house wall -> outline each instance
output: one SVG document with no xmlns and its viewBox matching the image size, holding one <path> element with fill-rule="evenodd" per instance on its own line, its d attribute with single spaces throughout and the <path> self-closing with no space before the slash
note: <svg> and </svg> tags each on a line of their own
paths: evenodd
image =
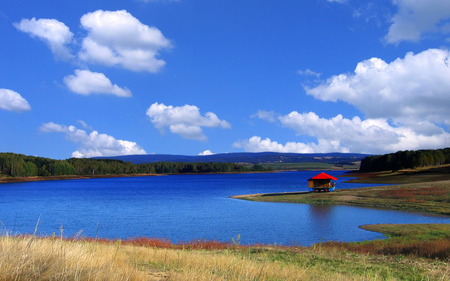
<svg viewBox="0 0 450 281">
<path fill-rule="evenodd" d="M 325 180 L 309 180 L 308 182 L 308 186 L 309 188 L 318 187 L 322 187 L 326 188 L 327 187 L 331 187 L 331 180 L 327 179 L 323 179 Z"/>
</svg>

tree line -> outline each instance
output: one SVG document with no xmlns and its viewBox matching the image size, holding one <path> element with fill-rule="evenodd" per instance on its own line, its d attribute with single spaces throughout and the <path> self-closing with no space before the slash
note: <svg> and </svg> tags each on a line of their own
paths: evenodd
<svg viewBox="0 0 450 281">
<path fill-rule="evenodd" d="M 414 168 L 446 164 L 450 164 L 450 148 L 443 148 L 445 149 L 429 150 L 405 151 L 400 151 L 393 153 L 381 155 L 369 156 L 365 158 L 361 161 L 360 171 L 368 172 L 373 171 L 386 171 L 390 170 L 395 171 L 402 169 Z"/>
<path fill-rule="evenodd" d="M 10 176 L 14 177 L 25 176 L 38 176 L 87 175 L 107 175 L 130 174 L 165 174 L 188 173 L 202 173 L 235 172 L 268 171 L 272 168 L 266 168 L 258 164 L 248 166 L 247 165 L 232 163 L 216 163 L 218 162 L 199 163 L 163 162 L 140 164 L 134 164 L 120 160 L 102 159 L 76 158 L 72 158 L 64 160 L 56 160 L 42 157 L 28 156 L 22 154 L 8 153 L 0 153 L 0 176 Z"/>
</svg>

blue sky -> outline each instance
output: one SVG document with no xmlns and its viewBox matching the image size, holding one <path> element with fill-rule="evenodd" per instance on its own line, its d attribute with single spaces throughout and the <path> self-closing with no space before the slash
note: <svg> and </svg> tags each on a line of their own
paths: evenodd
<svg viewBox="0 0 450 281">
<path fill-rule="evenodd" d="M 66 158 L 150 153 L 195 155 L 212 153 L 273 151 L 306 153 L 339 152 L 381 153 L 450 146 L 450 0 L 384 0 L 372 1 L 352 0 L 266 1 L 262 0 L 216 1 L 207 0 L 51 1 L 14 0 L 0 3 L 0 151 L 20 153 L 62 159 Z"/>
</svg>

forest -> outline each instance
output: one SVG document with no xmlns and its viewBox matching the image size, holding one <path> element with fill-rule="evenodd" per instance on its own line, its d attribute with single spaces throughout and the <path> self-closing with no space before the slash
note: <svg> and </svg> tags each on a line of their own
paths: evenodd
<svg viewBox="0 0 450 281">
<path fill-rule="evenodd" d="M 0 176 L 20 177 L 39 176 L 52 176 L 75 175 L 85 176 L 86 175 L 108 175 L 131 174 L 166 174 L 189 173 L 245 172 L 260 171 L 267 171 L 272 170 L 257 164 L 251 165 L 247 165 L 231 163 L 192 163 L 170 162 L 162 162 L 142 164 L 134 164 L 120 160 L 102 159 L 76 158 L 72 158 L 64 160 L 56 160 L 42 157 L 28 156 L 22 154 L 8 153 L 0 153 Z"/>
<path fill-rule="evenodd" d="M 399 151 L 395 153 L 380 155 L 368 156 L 361 161 L 360 171 L 364 172 L 379 171 L 397 171 L 402 169 L 406 169 L 423 167 L 440 165 L 445 164 L 450 164 L 450 148 L 443 148 L 445 149 L 429 150 L 405 151 Z"/>
</svg>

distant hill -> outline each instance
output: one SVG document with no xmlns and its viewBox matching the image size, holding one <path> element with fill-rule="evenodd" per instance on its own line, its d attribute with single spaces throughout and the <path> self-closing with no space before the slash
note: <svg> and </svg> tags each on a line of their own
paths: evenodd
<svg viewBox="0 0 450 281">
<path fill-rule="evenodd" d="M 437 166 L 445 164 L 450 164 L 450 148 L 444 148 L 442 149 L 437 149 L 433 150 L 429 149 L 425 150 L 409 151 L 399 151 L 395 153 L 380 155 L 376 155 L 365 158 L 361 163 L 360 171 L 366 172 L 381 171 L 390 171 L 388 170 L 396 171 L 404 169 L 407 169 L 423 167 Z"/>
<path fill-rule="evenodd" d="M 185 162 L 189 163 L 194 162 L 202 162 L 207 163 L 211 162 L 244 163 L 257 164 L 280 163 L 323 163 L 339 165 L 344 165 L 359 161 L 360 161 L 369 154 L 345 153 L 328 153 L 322 154 L 318 153 L 312 154 L 285 153 L 267 152 L 263 152 L 261 153 L 227 153 L 202 156 L 192 156 L 178 155 L 158 154 L 136 155 L 130 155 L 106 157 L 94 157 L 97 159 L 113 159 L 117 160 L 128 161 L 134 164 L 139 164 L 159 162 Z"/>
</svg>

